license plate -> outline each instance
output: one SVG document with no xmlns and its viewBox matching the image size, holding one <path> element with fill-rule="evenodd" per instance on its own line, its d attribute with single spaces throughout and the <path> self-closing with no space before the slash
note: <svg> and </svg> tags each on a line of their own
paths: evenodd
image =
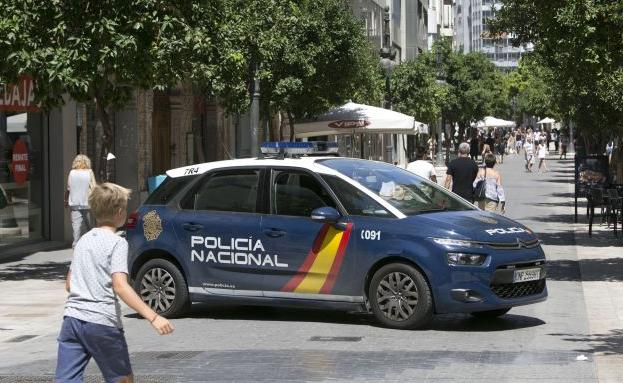
<svg viewBox="0 0 623 383">
<path fill-rule="evenodd" d="M 531 269 L 514 270 L 513 283 L 530 281 L 539 280 L 540 278 L 540 273 L 541 269 L 539 268 L 534 268 L 532 269 Z"/>
</svg>

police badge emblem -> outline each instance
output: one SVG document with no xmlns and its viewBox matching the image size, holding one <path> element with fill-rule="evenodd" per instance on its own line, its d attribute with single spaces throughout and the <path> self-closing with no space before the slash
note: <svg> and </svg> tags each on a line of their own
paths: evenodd
<svg viewBox="0 0 623 383">
<path fill-rule="evenodd" d="M 158 238 L 162 232 L 162 221 L 160 217 L 156 211 L 152 210 L 146 214 L 143 218 L 143 222 L 144 236 L 149 242 Z"/>
</svg>

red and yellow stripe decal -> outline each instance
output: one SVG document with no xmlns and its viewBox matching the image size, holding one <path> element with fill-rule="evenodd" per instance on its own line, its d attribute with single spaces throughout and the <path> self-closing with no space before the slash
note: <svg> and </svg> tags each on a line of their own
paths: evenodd
<svg viewBox="0 0 623 383">
<path fill-rule="evenodd" d="M 330 225 L 324 225 L 315 239 L 311 250 L 296 274 L 281 290 L 286 292 L 326 294 L 330 293 L 335 283 L 341 267 L 352 230 L 352 223 L 348 223 L 345 230 L 339 230 Z"/>
</svg>

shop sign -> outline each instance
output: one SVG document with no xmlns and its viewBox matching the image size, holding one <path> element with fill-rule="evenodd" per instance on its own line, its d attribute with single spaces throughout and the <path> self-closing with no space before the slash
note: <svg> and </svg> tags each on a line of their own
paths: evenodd
<svg viewBox="0 0 623 383">
<path fill-rule="evenodd" d="M 328 126 L 334 129 L 338 129 L 359 128 L 363 128 L 369 125 L 370 125 L 370 121 L 362 119 L 360 120 L 341 120 L 332 122 L 328 124 Z"/>
<path fill-rule="evenodd" d="M 33 78 L 26 76 L 22 76 L 17 84 L 0 84 L 0 111 L 21 112 L 37 112 L 41 110 L 35 102 L 35 91 L 36 83 Z"/>
<path fill-rule="evenodd" d="M 29 167 L 29 159 L 28 148 L 26 144 L 22 139 L 18 139 L 15 143 L 13 147 L 12 156 L 12 163 L 11 165 L 13 174 L 14 182 L 18 185 L 24 184 L 28 179 Z"/>
</svg>

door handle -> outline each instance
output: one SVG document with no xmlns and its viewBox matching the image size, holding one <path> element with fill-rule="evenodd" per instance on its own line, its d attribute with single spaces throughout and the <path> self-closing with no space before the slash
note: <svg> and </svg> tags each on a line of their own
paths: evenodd
<svg viewBox="0 0 623 383">
<path fill-rule="evenodd" d="M 284 231 L 279 229 L 273 228 L 268 229 L 264 230 L 264 233 L 268 236 L 273 238 L 277 238 L 285 235 L 287 233 Z"/>
<path fill-rule="evenodd" d="M 196 231 L 203 229 L 203 225 L 199 224 L 191 223 L 184 223 L 182 226 L 184 230 L 193 232 Z"/>
</svg>

